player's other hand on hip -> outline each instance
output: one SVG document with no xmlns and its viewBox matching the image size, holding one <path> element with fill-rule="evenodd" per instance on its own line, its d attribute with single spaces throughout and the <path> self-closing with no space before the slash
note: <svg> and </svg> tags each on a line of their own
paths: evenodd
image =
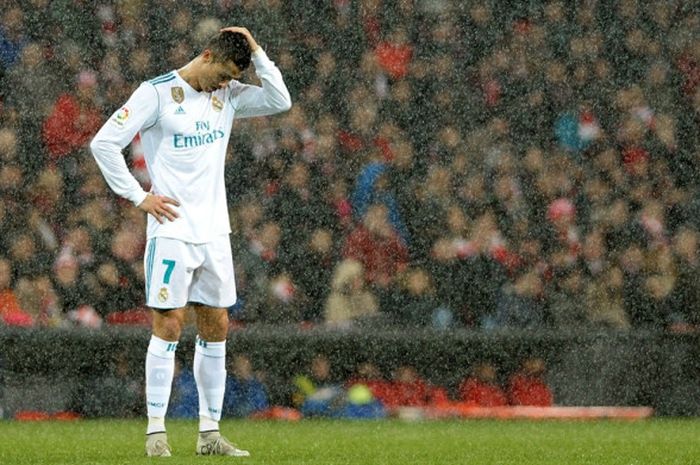
<svg viewBox="0 0 700 465">
<path fill-rule="evenodd" d="M 243 34 L 247 40 L 250 47 L 251 53 L 256 51 L 259 46 L 253 38 L 252 35 L 247 28 L 235 26 L 230 26 L 232 27 L 227 27 L 220 29 L 220 32 L 228 31 L 229 32 L 235 32 Z"/>
<path fill-rule="evenodd" d="M 180 206 L 180 204 L 177 200 L 161 195 L 154 195 L 149 193 L 140 205 L 138 205 L 138 208 L 153 216 L 159 223 L 164 224 L 164 218 L 166 218 L 170 221 L 173 221 L 180 216 L 170 205 L 176 206 Z"/>
</svg>

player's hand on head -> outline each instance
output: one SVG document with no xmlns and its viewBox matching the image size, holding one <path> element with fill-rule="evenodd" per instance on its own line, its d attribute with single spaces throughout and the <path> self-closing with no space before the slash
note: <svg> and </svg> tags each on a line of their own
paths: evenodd
<svg viewBox="0 0 700 465">
<path fill-rule="evenodd" d="M 159 223 L 163 224 L 165 220 L 173 221 L 180 216 L 171 206 L 180 206 L 180 204 L 177 200 L 161 195 L 154 195 L 149 193 L 141 204 L 138 205 L 138 208 L 153 216 Z"/>
<path fill-rule="evenodd" d="M 251 53 L 256 51 L 259 47 L 252 35 L 248 29 L 244 27 L 235 26 L 231 26 L 220 29 L 220 33 L 225 31 L 230 32 L 237 32 L 243 34 L 246 38 L 251 49 Z"/>
</svg>

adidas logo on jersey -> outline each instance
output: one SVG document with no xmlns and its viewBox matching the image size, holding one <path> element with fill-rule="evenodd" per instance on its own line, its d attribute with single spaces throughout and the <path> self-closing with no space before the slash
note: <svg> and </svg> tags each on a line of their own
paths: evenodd
<svg viewBox="0 0 700 465">
<path fill-rule="evenodd" d="M 178 107 L 175 112 L 175 115 L 184 115 L 185 113 L 185 111 L 182 106 L 178 106 Z"/>
</svg>

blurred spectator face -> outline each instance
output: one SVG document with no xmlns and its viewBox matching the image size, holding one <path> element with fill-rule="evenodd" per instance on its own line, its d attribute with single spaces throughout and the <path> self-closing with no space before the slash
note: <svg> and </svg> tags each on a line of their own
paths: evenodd
<svg viewBox="0 0 700 465">
<path fill-rule="evenodd" d="M 607 61 L 603 59 L 598 59 L 594 65 L 594 73 L 597 79 L 602 80 L 600 81 L 605 81 L 609 78 L 610 74 L 610 67 Z"/>
<path fill-rule="evenodd" d="M 483 363 L 476 366 L 473 371 L 474 377 L 482 381 L 491 383 L 496 381 L 496 370 L 492 365 L 487 363 Z"/>
<path fill-rule="evenodd" d="M 673 149 L 677 146 L 676 133 L 676 122 L 673 116 L 666 114 L 658 114 L 655 120 L 655 126 L 654 130 L 659 141 L 665 145 L 668 149 Z"/>
<path fill-rule="evenodd" d="M 62 197 L 63 191 L 63 178 L 58 170 L 48 168 L 42 172 L 34 185 L 33 194 L 35 205 L 49 215 L 54 209 L 58 207 Z"/>
<path fill-rule="evenodd" d="M 102 231 L 109 227 L 113 219 L 113 214 L 104 208 L 103 202 L 97 199 L 89 202 L 81 208 L 81 219 L 95 229 Z"/>
<path fill-rule="evenodd" d="M 569 294 L 576 297 L 581 290 L 583 286 L 583 279 L 579 271 L 574 271 L 564 278 L 561 283 L 561 288 Z"/>
<path fill-rule="evenodd" d="M 97 95 L 97 76 L 95 72 L 87 70 L 84 70 L 79 73 L 77 77 L 77 97 L 80 103 L 84 105 L 95 105 L 95 99 Z"/>
<path fill-rule="evenodd" d="M 17 145 L 17 137 L 15 131 L 8 128 L 4 128 L 0 130 L 0 159 L 4 162 L 12 161 L 16 159 Z"/>
<path fill-rule="evenodd" d="M 628 50 L 634 54 L 638 55 L 642 55 L 646 48 L 648 41 L 646 37 L 643 32 L 639 29 L 632 29 L 625 37 L 625 44 Z"/>
<path fill-rule="evenodd" d="M 634 273 L 639 272 L 642 268 L 644 264 L 644 253 L 638 245 L 630 245 L 622 254 L 620 258 L 620 265 L 624 271 L 630 273 Z"/>
<path fill-rule="evenodd" d="M 11 284 L 12 275 L 12 271 L 10 262 L 6 259 L 0 259 L 0 292 L 10 288 Z"/>
<path fill-rule="evenodd" d="M 110 262 L 102 264 L 98 269 L 97 274 L 99 282 L 110 287 L 115 287 L 119 286 L 119 273 L 114 263 Z"/>
<path fill-rule="evenodd" d="M 2 28 L 5 35 L 12 40 L 16 40 L 21 36 L 24 29 L 23 23 L 24 19 L 24 15 L 22 11 L 18 6 L 7 10 L 2 17 Z"/>
<path fill-rule="evenodd" d="M 319 55 L 316 67 L 316 71 L 317 79 L 321 79 L 325 81 L 335 74 L 336 70 L 336 62 L 332 52 L 328 51 L 324 51 Z"/>
<path fill-rule="evenodd" d="M 86 176 L 85 180 L 80 190 L 81 194 L 87 197 L 92 198 L 103 196 L 107 188 L 106 184 L 103 177 L 98 174 L 91 174 Z"/>
<path fill-rule="evenodd" d="M 406 281 L 406 287 L 409 293 L 414 296 L 419 296 L 424 295 L 429 292 L 431 285 L 430 277 L 427 271 L 422 269 L 414 269 L 408 273 Z"/>
<path fill-rule="evenodd" d="M 674 236 L 673 247 L 676 254 L 688 261 L 694 262 L 697 260 L 698 240 L 698 234 L 696 231 L 688 229 L 683 229 Z"/>
<path fill-rule="evenodd" d="M 413 92 L 411 86 L 410 81 L 406 80 L 402 80 L 395 83 L 391 88 L 391 99 L 400 104 L 404 105 L 409 104 L 413 96 Z"/>
<path fill-rule="evenodd" d="M 279 243 L 281 236 L 281 228 L 277 223 L 269 222 L 264 224 L 260 232 L 259 240 L 265 251 L 266 250 L 276 250 L 279 245 Z"/>
<path fill-rule="evenodd" d="M 669 69 L 667 64 L 658 60 L 657 62 L 652 63 L 647 72 L 647 81 L 651 87 L 659 88 L 664 86 L 667 82 L 668 74 Z"/>
<path fill-rule="evenodd" d="M 567 76 L 566 69 L 565 65 L 559 62 L 554 61 L 549 63 L 546 67 L 545 77 L 548 82 L 555 85 L 560 84 L 564 84 L 566 80 Z"/>
<path fill-rule="evenodd" d="M 188 36 L 190 31 L 193 29 L 191 11 L 187 8 L 180 8 L 175 14 L 171 21 L 171 26 L 178 36 Z"/>
<path fill-rule="evenodd" d="M 0 171 L 0 191 L 11 192 L 13 193 L 21 190 L 23 185 L 23 178 L 21 169 L 15 165 L 5 165 Z"/>
<path fill-rule="evenodd" d="M 624 274 L 619 267 L 611 267 L 608 271 L 604 276 L 604 280 L 609 290 L 616 291 L 621 290 L 624 283 Z"/>
<path fill-rule="evenodd" d="M 565 21 L 565 12 L 563 3 L 559 1 L 552 1 L 546 5 L 544 10 L 545 16 L 548 22 L 553 23 L 559 23 Z"/>
<path fill-rule="evenodd" d="M 618 16 L 623 19 L 630 20 L 635 19 L 638 13 L 638 4 L 637 0 L 621 0 L 618 5 Z"/>
<path fill-rule="evenodd" d="M 16 261 L 22 262 L 27 261 L 33 258 L 36 252 L 36 244 L 33 238 L 28 234 L 24 233 L 13 239 L 10 251 L 12 258 Z"/>
<path fill-rule="evenodd" d="M 448 169 L 440 167 L 435 167 L 429 171 L 426 181 L 426 192 L 429 197 L 448 197 L 452 195 L 451 188 L 451 175 Z"/>
<path fill-rule="evenodd" d="M 319 254 L 324 255 L 329 253 L 332 249 L 333 241 L 332 235 L 330 231 L 323 229 L 316 229 L 312 234 L 310 241 L 310 246 L 312 251 Z"/>
<path fill-rule="evenodd" d="M 604 181 L 599 178 L 593 178 L 586 182 L 584 187 L 586 195 L 592 203 L 597 204 L 604 202 L 607 198 L 610 192 L 610 188 Z"/>
<path fill-rule="evenodd" d="M 381 4 L 381 0 L 362 0 L 360 6 L 360 11 L 365 15 L 372 15 L 377 13 Z"/>
<path fill-rule="evenodd" d="M 606 253 L 603 235 L 598 231 L 594 231 L 589 234 L 584 241 L 582 253 L 584 257 L 587 261 L 595 261 L 603 259 Z"/>
<path fill-rule="evenodd" d="M 115 235 L 112 241 L 111 251 L 114 256 L 128 262 L 131 262 L 138 259 L 141 253 L 140 246 L 141 242 L 140 238 L 141 236 L 139 232 L 129 229 L 120 229 Z"/>
<path fill-rule="evenodd" d="M 231 366 L 231 370 L 235 376 L 239 379 L 251 379 L 253 375 L 252 365 L 249 358 L 244 355 L 236 355 L 232 360 Z"/>
<path fill-rule="evenodd" d="M 311 365 L 311 371 L 313 376 L 318 380 L 327 380 L 330 376 L 330 362 L 326 357 L 322 355 L 318 355 L 312 360 Z"/>
<path fill-rule="evenodd" d="M 484 27 L 491 21 L 492 17 L 492 12 L 489 4 L 476 4 L 469 9 L 469 14 L 473 22 L 480 26 Z"/>
<path fill-rule="evenodd" d="M 183 63 L 186 63 L 190 60 L 193 53 L 191 45 L 185 41 L 180 41 L 169 50 L 168 55 L 168 62 L 171 67 L 177 67 L 182 66 Z"/>
<path fill-rule="evenodd" d="M 536 239 L 529 239 L 525 238 L 520 244 L 519 250 L 520 254 L 526 262 L 533 262 L 540 258 L 542 249 L 542 245 L 540 241 Z"/>
<path fill-rule="evenodd" d="M 353 130 L 361 134 L 367 134 L 371 133 L 376 124 L 377 116 L 377 110 L 375 105 L 369 102 L 365 102 L 361 105 L 353 108 L 351 115 L 351 126 Z"/>
<path fill-rule="evenodd" d="M 447 211 L 447 221 L 448 227 L 450 232 L 457 235 L 465 233 L 468 227 L 467 222 L 467 218 L 464 212 L 461 207 L 455 206 L 450 206 Z"/>
<path fill-rule="evenodd" d="M 652 298 L 656 300 L 661 300 L 667 297 L 672 292 L 674 283 L 673 278 L 668 276 L 663 276 L 656 275 L 648 277 L 645 281 L 645 289 Z"/>
<path fill-rule="evenodd" d="M 287 181 L 290 187 L 299 190 L 305 189 L 308 185 L 309 179 L 309 172 L 306 164 L 300 162 L 296 162 L 291 168 L 289 173 L 287 177 Z"/>
<path fill-rule="evenodd" d="M 29 43 L 23 48 L 22 53 L 21 62 L 26 70 L 34 70 L 38 68 L 44 62 L 43 51 L 40 45 L 36 43 Z"/>
<path fill-rule="evenodd" d="M 79 255 L 91 252 L 92 244 L 89 232 L 83 227 L 76 227 L 69 231 L 66 238 L 66 245 L 70 246 L 74 255 Z"/>
<path fill-rule="evenodd" d="M 533 174 L 541 172 L 544 168 L 544 157 L 541 149 L 533 147 L 528 149 L 523 160 L 524 168 Z"/>
<path fill-rule="evenodd" d="M 151 64 L 152 60 L 150 52 L 147 49 L 142 48 L 132 51 L 129 60 L 129 66 L 135 77 L 144 77 L 150 75 Z"/>
<path fill-rule="evenodd" d="M 394 374 L 394 379 L 399 382 L 410 383 L 417 381 L 419 378 L 418 374 L 414 367 L 405 365 L 397 368 Z"/>
<path fill-rule="evenodd" d="M 261 204 L 255 201 L 251 201 L 243 204 L 241 206 L 238 210 L 238 220 L 242 230 L 245 232 L 251 231 L 256 228 L 263 218 L 263 212 Z"/>
<path fill-rule="evenodd" d="M 530 270 L 515 281 L 514 286 L 515 292 L 519 295 L 533 298 L 539 296 L 542 292 L 542 282 L 538 273 L 534 270 Z"/>
<path fill-rule="evenodd" d="M 364 226 L 373 234 L 385 238 L 393 236 L 393 229 L 388 220 L 388 210 L 383 204 L 376 204 L 369 207 L 363 221 Z"/>
<path fill-rule="evenodd" d="M 65 286 L 71 285 L 77 281 L 79 268 L 78 265 L 77 260 L 71 256 L 67 256 L 58 258 L 55 268 L 55 272 L 54 276 L 57 282 Z"/>
<path fill-rule="evenodd" d="M 357 369 L 357 374 L 359 378 L 364 379 L 381 379 L 381 373 L 379 369 L 373 364 L 369 362 L 366 362 L 359 365 Z"/>
<path fill-rule="evenodd" d="M 205 17 L 198 22 L 193 31 L 192 34 L 193 43 L 200 48 L 204 46 L 211 37 L 218 33 L 222 26 L 221 22 L 217 18 L 209 17 Z M 209 2 L 205 2 L 207 8 L 209 6 Z"/>
<path fill-rule="evenodd" d="M 545 363 L 543 359 L 537 358 L 531 358 L 523 361 L 523 371 L 526 375 L 535 377 L 542 376 L 545 371 Z"/>
<path fill-rule="evenodd" d="M 393 166 L 400 170 L 409 170 L 413 165 L 414 152 L 412 144 L 406 140 L 402 139 L 393 144 L 392 148 L 394 157 L 392 161 L 392 166 Z"/>
</svg>

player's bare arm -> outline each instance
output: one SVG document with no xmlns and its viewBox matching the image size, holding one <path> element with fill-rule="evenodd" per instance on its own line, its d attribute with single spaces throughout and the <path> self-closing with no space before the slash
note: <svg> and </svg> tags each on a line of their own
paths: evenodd
<svg viewBox="0 0 700 465">
<path fill-rule="evenodd" d="M 138 208 L 153 216 L 159 223 L 164 224 L 164 217 L 171 221 L 173 221 L 179 217 L 178 213 L 172 209 L 169 205 L 180 206 L 180 203 L 176 200 L 166 196 L 158 195 L 154 195 L 149 193 L 144 200 L 138 206 Z"/>
</svg>

